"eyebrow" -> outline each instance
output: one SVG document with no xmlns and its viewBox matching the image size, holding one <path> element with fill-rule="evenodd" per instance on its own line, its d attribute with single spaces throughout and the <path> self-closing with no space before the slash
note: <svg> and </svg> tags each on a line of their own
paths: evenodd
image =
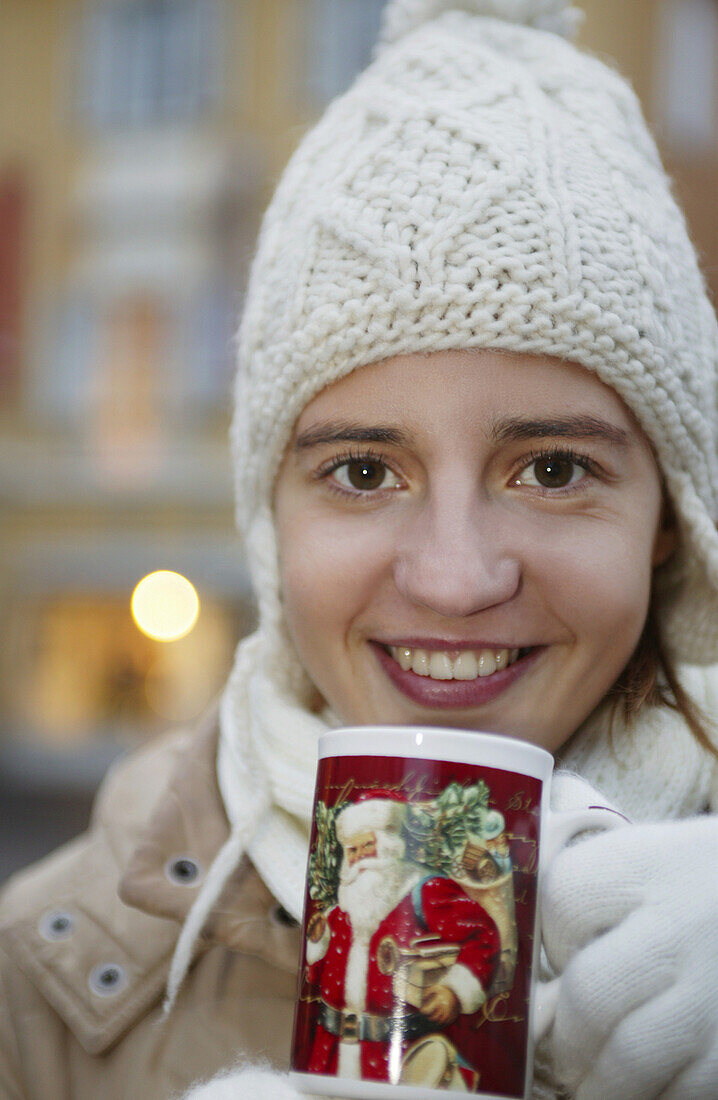
<svg viewBox="0 0 718 1100">
<path fill-rule="evenodd" d="M 295 450 L 301 450 L 328 443 L 345 442 L 391 444 L 405 446 L 410 442 L 410 436 L 403 429 L 388 425 L 364 426 L 344 420 L 333 420 L 320 423 L 298 434 L 294 443 Z"/>
<path fill-rule="evenodd" d="M 565 437 L 581 439 L 597 439 L 607 441 L 619 446 L 628 447 L 632 441 L 630 433 L 600 418 L 588 415 L 578 415 L 566 417 L 539 419 L 509 418 L 495 421 L 491 429 L 491 438 L 498 442 L 513 442 L 542 437 Z"/>
<path fill-rule="evenodd" d="M 538 438 L 557 437 L 604 440 L 622 447 L 631 446 L 631 436 L 627 431 L 597 417 L 585 415 L 558 418 L 532 419 L 513 417 L 494 421 L 489 436 L 496 442 L 513 442 Z M 317 424 L 298 434 L 294 443 L 294 450 L 301 451 L 320 445 L 340 442 L 347 443 L 373 443 L 406 446 L 411 442 L 411 436 L 405 430 L 389 425 L 377 425 L 365 426 L 345 420 L 330 420 Z"/>
</svg>

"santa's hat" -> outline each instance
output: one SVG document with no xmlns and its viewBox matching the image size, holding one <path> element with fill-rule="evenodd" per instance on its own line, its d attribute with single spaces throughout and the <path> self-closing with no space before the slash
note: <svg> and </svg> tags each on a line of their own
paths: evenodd
<svg viewBox="0 0 718 1100">
<path fill-rule="evenodd" d="M 358 834 L 369 831 L 382 832 L 386 830 L 398 833 L 404 817 L 405 803 L 401 795 L 394 791 L 376 790 L 361 793 L 355 802 L 348 805 L 339 812 L 336 821 L 336 833 L 341 844 L 345 846 L 349 839 Z"/>
</svg>

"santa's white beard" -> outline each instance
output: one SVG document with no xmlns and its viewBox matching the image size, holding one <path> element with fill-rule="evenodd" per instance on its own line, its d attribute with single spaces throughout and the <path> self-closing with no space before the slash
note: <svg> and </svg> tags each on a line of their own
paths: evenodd
<svg viewBox="0 0 718 1100">
<path fill-rule="evenodd" d="M 339 906 L 349 915 L 354 935 L 362 939 L 367 939 L 375 932 L 379 925 L 398 904 L 417 880 L 419 872 L 402 858 L 404 849 L 403 842 L 397 838 L 378 838 L 376 856 L 366 857 L 351 866 L 345 864 L 341 869 L 338 896 Z"/>
</svg>

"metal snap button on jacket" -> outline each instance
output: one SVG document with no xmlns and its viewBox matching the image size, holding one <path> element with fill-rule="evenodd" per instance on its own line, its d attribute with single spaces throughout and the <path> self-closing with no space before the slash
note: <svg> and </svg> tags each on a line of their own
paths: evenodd
<svg viewBox="0 0 718 1100">
<path fill-rule="evenodd" d="M 99 996 L 108 997 L 118 994 L 127 984 L 127 975 L 125 969 L 118 964 L 111 962 L 96 965 L 90 973 L 88 983 L 92 992 Z"/>
<path fill-rule="evenodd" d="M 173 883 L 179 885 L 191 885 L 195 883 L 200 876 L 200 867 L 198 863 L 190 857 L 184 856 L 171 859 L 165 866 L 165 872 L 168 879 Z"/>
<path fill-rule="evenodd" d="M 74 933 L 74 919 L 69 912 L 62 910 L 52 910 L 43 914 L 38 925 L 39 934 L 47 941 L 59 941 L 67 939 Z"/>
</svg>

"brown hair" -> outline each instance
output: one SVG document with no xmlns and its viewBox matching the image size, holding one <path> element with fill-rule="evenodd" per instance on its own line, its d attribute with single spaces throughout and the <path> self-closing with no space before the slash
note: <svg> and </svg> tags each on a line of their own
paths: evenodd
<svg viewBox="0 0 718 1100">
<path fill-rule="evenodd" d="M 656 613 L 655 599 L 652 599 L 642 634 L 630 660 L 611 690 L 610 695 L 615 698 L 616 707 L 622 706 L 627 725 L 631 726 L 644 706 L 666 706 L 682 715 L 688 726 L 702 747 L 718 759 L 718 748 L 709 732 L 710 724 L 697 705 L 684 690 L 679 681 L 673 660 L 666 651 L 662 640 Z"/>
</svg>

